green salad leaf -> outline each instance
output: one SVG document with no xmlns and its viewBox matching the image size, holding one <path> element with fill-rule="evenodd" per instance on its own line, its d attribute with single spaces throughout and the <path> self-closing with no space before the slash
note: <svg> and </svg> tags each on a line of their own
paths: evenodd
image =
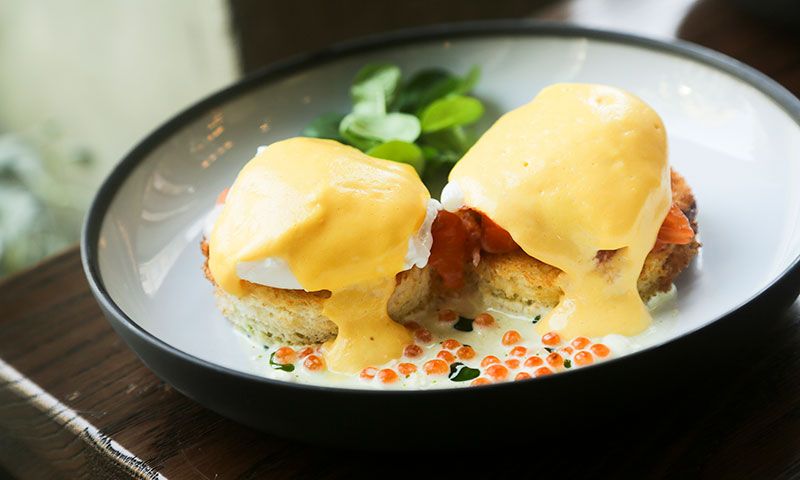
<svg viewBox="0 0 800 480">
<path fill-rule="evenodd" d="M 408 83 L 404 85 L 398 97 L 396 106 L 398 110 L 410 113 L 417 113 L 430 103 L 451 93 L 456 90 L 461 83 L 459 78 L 444 70 L 437 69 L 421 70 L 410 79 Z"/>
<path fill-rule="evenodd" d="M 369 155 L 378 158 L 409 164 L 420 174 L 425 170 L 426 159 L 422 149 L 413 143 L 396 140 L 392 140 L 372 148 L 366 152 Z"/>
<path fill-rule="evenodd" d="M 338 113 L 327 113 L 318 117 L 304 128 L 301 133 L 302 136 L 319 138 L 336 140 L 341 142 L 343 139 L 339 132 L 339 126 L 345 115 Z"/>
<path fill-rule="evenodd" d="M 426 133 L 431 133 L 446 129 L 470 124 L 475 122 L 480 119 L 484 112 L 484 108 L 481 102 L 475 98 L 459 95 L 453 95 L 437 100 L 426 107 L 420 116 L 422 131 Z"/>
<path fill-rule="evenodd" d="M 421 130 L 420 122 L 415 116 L 396 112 L 383 115 L 376 115 L 352 113 L 344 117 L 339 127 L 340 134 L 345 138 L 352 136 L 382 142 L 393 140 L 399 140 L 407 142 L 413 142 L 418 138 Z"/>
<path fill-rule="evenodd" d="M 467 129 L 482 117 L 485 109 L 479 99 L 467 95 L 480 80 L 480 68 L 474 65 L 465 76 L 461 77 L 443 69 L 433 68 L 419 71 L 403 82 L 401 69 L 395 65 L 382 63 L 365 65 L 355 76 L 350 89 L 352 108 L 348 113 L 326 113 L 309 123 L 300 134 L 310 137 L 332 139 L 355 147 L 373 156 L 412 165 L 429 184 L 444 182 L 449 169 L 462 157 L 477 136 Z"/>
<path fill-rule="evenodd" d="M 366 109 L 353 109 L 359 110 L 363 113 L 385 113 L 386 105 L 391 102 L 399 84 L 401 72 L 398 66 L 386 64 L 365 65 L 357 74 L 351 88 L 351 94 L 355 107 L 366 103 Z M 382 104 L 382 108 L 377 107 Z"/>
<path fill-rule="evenodd" d="M 459 86 L 454 92 L 454 93 L 463 95 L 464 94 L 470 93 L 477 84 L 480 79 L 481 73 L 481 69 L 477 66 L 473 66 L 464 78 L 462 78 Z"/>
</svg>

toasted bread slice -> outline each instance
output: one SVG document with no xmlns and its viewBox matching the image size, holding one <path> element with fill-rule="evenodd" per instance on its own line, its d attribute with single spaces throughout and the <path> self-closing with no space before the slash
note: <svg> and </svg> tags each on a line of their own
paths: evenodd
<svg viewBox="0 0 800 480">
<path fill-rule="evenodd" d="M 241 297 L 229 294 L 217 285 L 208 267 L 208 243 L 203 239 L 201 247 L 205 260 L 203 269 L 206 277 L 214 284 L 217 304 L 224 316 L 233 324 L 262 342 L 295 345 L 304 345 L 321 343 L 333 339 L 337 334 L 337 326 L 322 314 L 323 303 L 330 295 L 329 291 L 308 292 L 301 290 L 285 290 L 246 282 L 247 294 Z M 388 312 L 391 318 L 402 323 L 411 314 L 428 307 L 430 295 L 430 275 L 428 269 L 415 268 L 399 273 L 396 277 L 397 286 L 388 304 Z"/>
<path fill-rule="evenodd" d="M 468 289 L 476 293 L 478 303 L 484 308 L 494 308 L 511 313 L 531 316 L 555 306 L 563 293 L 556 281 L 561 271 L 518 250 L 508 254 L 482 254 L 479 263 L 468 273 Z M 668 291 L 677 275 L 686 268 L 701 246 L 694 238 L 691 243 L 683 245 L 669 244 L 656 246 L 647 257 L 638 281 L 638 288 L 641 298 L 646 301 L 658 293 Z M 673 201 L 688 218 L 693 230 L 697 231 L 695 198 L 683 177 L 673 171 L 672 176 Z"/>
</svg>

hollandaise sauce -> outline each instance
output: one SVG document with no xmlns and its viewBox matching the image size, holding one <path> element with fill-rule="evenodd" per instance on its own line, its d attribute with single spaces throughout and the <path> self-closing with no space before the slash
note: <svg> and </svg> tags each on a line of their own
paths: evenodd
<svg viewBox="0 0 800 480">
<path fill-rule="evenodd" d="M 673 335 L 676 325 L 674 311 L 674 293 L 660 295 L 647 302 L 656 316 L 654 325 L 635 337 L 612 334 L 596 337 L 579 336 L 566 337 L 554 331 L 538 334 L 535 327 L 543 321 L 546 311 L 532 317 L 511 315 L 495 310 L 466 312 L 463 305 L 454 306 L 461 314 L 445 306 L 437 311 L 419 313 L 416 319 L 405 324 L 413 342 L 404 347 L 401 356 L 380 364 L 370 364 L 356 372 L 347 374 L 330 371 L 321 359 L 326 348 L 317 346 L 264 345 L 245 332 L 243 342 L 251 353 L 253 371 L 267 377 L 286 381 L 349 388 L 384 389 L 421 389 L 456 388 L 537 378 L 590 366 L 661 342 Z"/>
<path fill-rule="evenodd" d="M 240 297 L 247 294 L 248 284 L 237 275 L 237 264 L 270 258 L 285 262 L 304 291 L 331 291 L 322 313 L 338 326 L 338 336 L 324 346 L 321 353 L 329 371 L 355 373 L 366 365 L 379 365 L 400 357 L 412 338 L 407 329 L 391 320 L 387 312 L 387 304 L 395 286 L 395 275 L 403 269 L 410 238 L 419 229 L 425 217 L 429 194 L 412 167 L 370 157 L 353 148 L 328 140 L 296 138 L 269 145 L 243 168 L 227 195 L 224 206 L 211 232 L 209 244 L 209 268 L 219 286 L 227 292 Z"/>
<path fill-rule="evenodd" d="M 671 204 L 670 177 L 665 129 L 657 113 L 635 96 L 613 87 L 583 84 L 556 84 L 542 90 L 533 101 L 502 116 L 478 141 L 453 169 L 449 178 L 463 190 L 465 205 L 484 214 L 508 232 L 525 253 L 562 271 L 558 281 L 563 293 L 560 303 L 537 324 L 538 333 L 556 332 L 565 339 L 581 336 L 593 337 L 614 334 L 629 336 L 641 333 L 651 324 L 651 318 L 637 291 L 637 279 Z M 610 261 L 599 263 L 597 254 L 602 251 L 614 251 Z"/>
<path fill-rule="evenodd" d="M 206 230 L 208 269 L 219 288 L 241 299 L 264 287 L 322 293 L 322 315 L 337 326 L 336 338 L 321 345 L 284 345 L 259 332 L 257 322 L 234 322 L 248 340 L 254 371 L 275 379 L 338 387 L 402 389 L 450 388 L 535 378 L 585 367 L 663 342 L 677 331 L 674 288 L 643 303 L 636 285 L 649 252 L 660 243 L 687 244 L 696 234 L 683 210 L 673 203 L 665 127 L 657 114 L 639 98 L 613 87 L 584 84 L 557 84 L 543 89 L 532 101 L 502 116 L 454 167 L 440 209 L 410 166 L 373 158 L 334 141 L 296 138 L 266 146 L 244 167 L 215 210 L 213 226 Z M 480 290 L 465 272 L 478 265 L 482 255 L 522 254 L 545 262 L 562 295 L 554 308 L 518 316 L 495 309 L 469 289 Z M 398 285 L 397 274 L 414 266 L 422 267 L 440 276 L 424 306 L 395 323 L 386 310 Z M 551 287 L 548 305 L 555 304 L 558 290 Z M 423 243 L 421 231 L 438 240 Z M 422 262 L 408 259 L 424 251 Z"/>
</svg>

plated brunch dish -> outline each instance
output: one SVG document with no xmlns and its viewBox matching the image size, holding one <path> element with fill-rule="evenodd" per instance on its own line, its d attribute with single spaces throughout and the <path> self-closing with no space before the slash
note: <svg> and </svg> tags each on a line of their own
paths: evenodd
<svg viewBox="0 0 800 480">
<path fill-rule="evenodd" d="M 719 368 L 734 368 L 729 360 L 794 301 L 800 289 L 800 163 L 800 101 L 770 79 L 737 62 L 699 47 L 563 25 L 502 22 L 432 27 L 355 42 L 273 66 L 202 100 L 155 130 L 118 164 L 100 189 L 87 216 L 81 246 L 87 281 L 114 330 L 156 375 L 183 394 L 226 417 L 273 434 L 337 446 L 392 450 L 464 445 L 456 439 L 491 438 L 527 446 L 533 432 L 589 432 L 593 421 L 640 409 L 656 412 Z"/>
<path fill-rule="evenodd" d="M 669 166 L 666 130 L 658 114 L 639 97 L 608 85 L 568 83 L 546 86 L 528 103 L 501 116 L 453 166 L 439 200 L 433 199 L 414 168 L 407 164 L 372 157 L 355 148 L 330 139 L 295 137 L 263 146 L 238 175 L 232 186 L 221 193 L 208 219 L 201 245 L 206 278 L 212 282 L 218 308 L 251 342 L 266 376 L 289 381 L 356 388 L 445 388 L 530 379 L 579 368 L 629 353 L 661 340 L 676 316 L 673 311 L 654 323 L 651 310 L 665 307 L 676 293 L 672 282 L 699 251 L 696 201 L 685 179 Z"/>
</svg>

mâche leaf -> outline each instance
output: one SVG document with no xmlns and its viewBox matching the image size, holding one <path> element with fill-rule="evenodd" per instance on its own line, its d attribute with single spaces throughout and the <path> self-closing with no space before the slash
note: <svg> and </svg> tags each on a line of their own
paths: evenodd
<svg viewBox="0 0 800 480">
<path fill-rule="evenodd" d="M 466 94 L 470 92 L 475 86 L 480 79 L 481 73 L 480 67 L 474 65 L 460 83 L 459 87 L 453 93 L 460 94 Z"/>
<path fill-rule="evenodd" d="M 395 112 L 383 115 L 374 115 L 353 113 L 346 116 L 340 124 L 339 131 L 344 138 L 354 137 L 381 142 L 387 142 L 393 140 L 398 140 L 408 142 L 414 142 L 420 135 L 420 124 L 418 119 L 412 115 Z"/>
<path fill-rule="evenodd" d="M 416 113 L 435 100 L 455 91 L 462 83 L 460 79 L 449 72 L 441 69 L 427 69 L 419 72 L 414 75 L 407 84 L 403 86 L 397 98 L 397 103 L 396 108 L 401 111 L 411 113 Z"/>
<path fill-rule="evenodd" d="M 318 117 L 305 127 L 301 133 L 302 136 L 336 140 L 341 142 L 343 140 L 339 132 L 339 124 L 345 115 L 337 113 L 327 113 Z"/>
<path fill-rule="evenodd" d="M 350 91 L 353 103 L 351 111 L 346 114 L 324 114 L 312 121 L 302 132 L 304 136 L 333 139 L 355 147 L 374 156 L 413 165 L 426 182 L 443 183 L 451 166 L 460 159 L 477 137 L 464 127 L 477 121 L 485 110 L 478 99 L 466 96 L 480 79 L 480 69 L 474 65 L 463 78 L 443 69 L 431 68 L 419 71 L 406 82 L 401 81 L 402 72 L 398 66 L 389 64 L 367 64 L 355 75 Z"/>
<path fill-rule="evenodd" d="M 484 107 L 480 101 L 472 97 L 457 95 L 453 95 L 435 101 L 425 108 L 420 117 L 422 131 L 426 133 L 433 133 L 444 129 L 466 125 L 476 122 L 484 114 Z"/>
<path fill-rule="evenodd" d="M 367 112 L 376 114 L 385 112 L 386 105 L 392 101 L 399 83 L 401 72 L 398 66 L 387 64 L 375 64 L 373 65 L 367 65 L 358 72 L 353 82 L 351 89 L 351 93 L 355 105 L 365 104 L 374 106 Z M 362 107 L 362 112 L 367 113 Z M 379 104 L 383 107 L 378 108 Z"/>
<path fill-rule="evenodd" d="M 390 160 L 411 165 L 420 175 L 424 171 L 426 160 L 424 155 L 422 149 L 413 143 L 396 140 L 393 140 L 379 145 L 370 149 L 366 153 L 374 157 Z"/>
</svg>

